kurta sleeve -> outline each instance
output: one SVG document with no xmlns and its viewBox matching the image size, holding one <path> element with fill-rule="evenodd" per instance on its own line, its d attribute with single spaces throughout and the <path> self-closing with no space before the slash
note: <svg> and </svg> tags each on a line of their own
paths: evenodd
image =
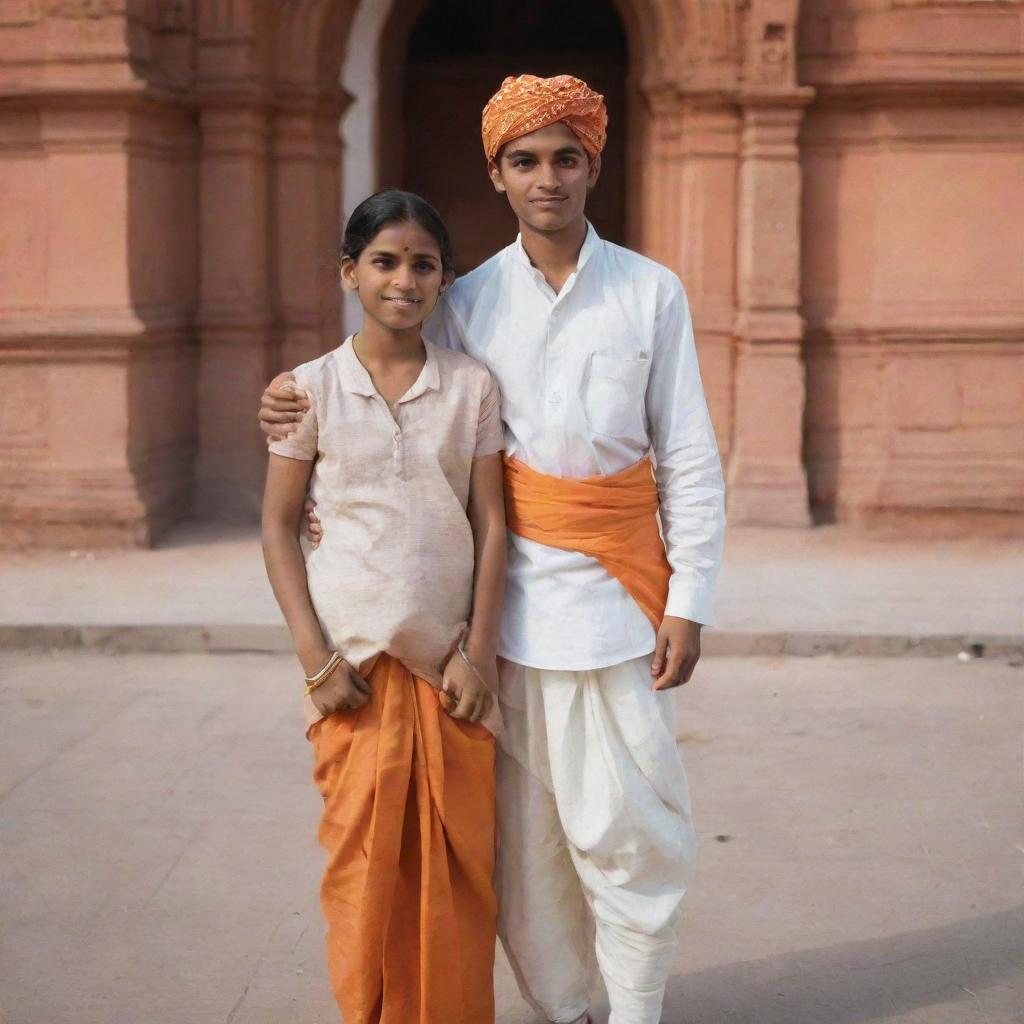
<svg viewBox="0 0 1024 1024">
<path fill-rule="evenodd" d="M 719 456 L 701 380 L 690 313 L 683 286 L 674 276 L 660 289 L 651 366 L 646 401 L 660 500 L 660 513 L 668 560 L 672 571 L 666 614 L 706 624 L 712 624 L 714 590 L 722 553 L 725 522 L 724 485 Z"/>
<path fill-rule="evenodd" d="M 300 367 L 295 370 L 295 384 L 287 383 L 287 388 L 303 391 L 310 398 L 310 406 L 295 431 L 283 440 L 271 442 L 269 446 L 269 452 L 285 457 L 305 461 L 313 461 L 317 458 L 319 437 L 317 392 L 312 382 Z"/>
<path fill-rule="evenodd" d="M 474 457 L 479 458 L 497 453 L 505 449 L 504 430 L 500 413 L 500 395 L 498 387 L 492 375 L 485 369 L 486 385 L 480 403 L 476 448 Z"/>
</svg>

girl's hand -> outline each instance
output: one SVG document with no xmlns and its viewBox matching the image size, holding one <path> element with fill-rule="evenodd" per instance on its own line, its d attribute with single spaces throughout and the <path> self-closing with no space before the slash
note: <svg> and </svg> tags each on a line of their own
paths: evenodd
<svg viewBox="0 0 1024 1024">
<path fill-rule="evenodd" d="M 351 666 L 344 660 L 325 682 L 312 691 L 311 698 L 318 711 L 325 717 L 335 713 L 356 710 L 366 704 L 370 697 L 370 684 Z"/>
<path fill-rule="evenodd" d="M 478 723 L 491 710 L 497 685 L 497 664 L 491 661 L 470 667 L 461 653 L 456 649 L 445 666 L 442 679 L 442 690 L 447 698 L 446 709 L 453 718 Z"/>
</svg>

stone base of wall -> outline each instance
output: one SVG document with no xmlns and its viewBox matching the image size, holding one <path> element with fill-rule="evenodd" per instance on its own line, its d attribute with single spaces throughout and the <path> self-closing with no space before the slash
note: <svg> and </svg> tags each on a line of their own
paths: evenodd
<svg viewBox="0 0 1024 1024">
<path fill-rule="evenodd" d="M 0 506 L 0 516 L 5 522 L 0 534 L 0 550 L 28 553 L 41 549 L 76 550 L 94 550 L 107 548 L 150 547 L 172 525 L 189 515 L 190 503 L 183 499 L 174 504 L 150 511 L 127 503 L 120 507 L 86 508 L 69 501 L 63 508 L 56 505 L 12 508 Z M 74 482 L 67 482 L 65 494 L 73 497 L 71 488 L 77 486 Z M 40 495 L 59 501 L 61 493 Z"/>
<path fill-rule="evenodd" d="M 921 325 L 912 329 L 860 332 L 813 332 L 807 344 L 808 403 L 805 424 L 805 455 L 812 506 L 818 521 L 847 521 L 871 530 L 912 535 L 1024 535 L 1024 345 L 1015 326 Z"/>
<path fill-rule="evenodd" d="M 191 514 L 196 443 L 195 377 L 196 351 L 187 331 L 179 329 L 138 336 L 43 337 L 40 332 L 6 340 L 0 348 L 0 376 L 6 398 L 0 408 L 0 550 L 149 545 L 175 521 Z"/>
<path fill-rule="evenodd" d="M 1024 538 L 1024 512 L 999 512 L 983 509 L 948 509 L 926 510 L 911 508 L 867 508 L 855 507 L 813 507 L 812 512 L 816 526 L 840 522 L 855 526 L 867 535 L 885 538 L 939 539 L 980 537 L 989 538 Z"/>
</svg>

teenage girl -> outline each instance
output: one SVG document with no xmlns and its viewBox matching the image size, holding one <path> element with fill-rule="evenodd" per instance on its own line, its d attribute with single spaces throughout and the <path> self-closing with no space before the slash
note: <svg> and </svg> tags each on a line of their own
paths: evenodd
<svg viewBox="0 0 1024 1024">
<path fill-rule="evenodd" d="M 502 486 L 502 432 L 497 389 L 487 369 L 468 357 L 423 341 L 421 326 L 454 276 L 449 237 L 435 209 L 413 194 L 389 190 L 370 197 L 354 211 L 344 233 L 340 270 L 343 286 L 357 293 L 364 311 L 362 327 L 339 348 L 294 370 L 305 410 L 296 432 L 271 444 L 263 514 L 263 546 L 267 571 L 304 672 L 307 720 L 324 811 L 319 834 L 329 856 L 321 891 L 332 985 L 346 1024 L 483 1024 L 494 1019 L 492 968 L 497 908 L 491 880 L 494 856 L 494 734 L 498 730 L 496 652 L 506 544 Z M 323 542 L 306 558 L 298 540 L 307 490 L 326 526 Z"/>
</svg>

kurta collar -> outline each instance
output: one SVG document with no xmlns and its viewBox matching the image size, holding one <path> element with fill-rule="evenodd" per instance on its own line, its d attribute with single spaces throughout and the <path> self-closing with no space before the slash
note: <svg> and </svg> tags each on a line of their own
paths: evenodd
<svg viewBox="0 0 1024 1024">
<path fill-rule="evenodd" d="M 339 379 L 343 388 L 349 392 L 368 397 L 373 397 L 379 395 L 370 375 L 357 356 L 350 336 L 338 350 Z M 424 340 L 426 355 L 425 363 L 416 381 L 405 395 L 399 400 L 399 404 L 416 398 L 428 391 L 436 391 L 440 389 L 440 374 L 435 346 Z"/>
<path fill-rule="evenodd" d="M 579 254 L 577 266 L 573 274 L 578 274 L 583 268 L 600 245 L 601 240 L 593 226 L 588 219 L 587 224 L 587 232 Z M 513 254 L 517 261 L 535 273 L 540 273 L 532 264 L 523 244 L 521 232 L 519 233 L 513 246 Z"/>
</svg>

